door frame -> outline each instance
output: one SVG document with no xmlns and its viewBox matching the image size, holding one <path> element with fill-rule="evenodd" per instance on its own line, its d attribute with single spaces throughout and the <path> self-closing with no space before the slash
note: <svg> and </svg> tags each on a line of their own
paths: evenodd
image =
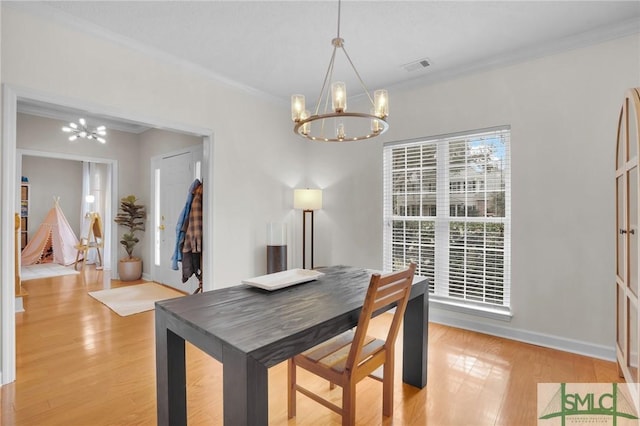
<svg viewBox="0 0 640 426">
<path fill-rule="evenodd" d="M 23 156 L 27 156 L 68 160 L 84 162 L 91 162 L 105 164 L 110 168 L 111 178 L 111 188 L 117 188 L 118 182 L 118 160 L 83 156 L 71 154 L 50 152 L 26 149 L 16 149 L 16 181 L 20 181 Z M 114 198 L 116 192 L 112 191 L 108 194 L 110 207 L 109 217 L 105 216 L 103 220 L 104 234 L 112 236 L 104 241 L 104 252 L 110 254 L 109 262 L 104 264 L 105 269 L 109 270 L 113 268 L 113 265 L 117 265 L 118 245 L 111 242 L 118 241 L 117 226 L 111 226 L 111 221 L 117 213 L 118 204 Z M 16 200 L 16 206 L 19 205 L 19 200 Z M 82 194 L 83 197 L 87 194 Z"/>
<path fill-rule="evenodd" d="M 199 144 L 177 149 L 151 157 L 150 162 L 150 204 L 151 208 L 149 209 L 153 228 L 154 236 L 149 239 L 149 249 L 151 254 L 150 259 L 153 259 L 153 263 L 150 270 L 151 279 L 157 282 L 158 268 L 155 264 L 155 232 L 158 225 L 156 222 L 156 206 L 157 202 L 156 197 L 156 190 L 155 171 L 159 166 L 161 162 L 164 158 L 171 157 L 187 153 L 191 153 L 193 155 L 196 149 L 203 152 L 203 158 L 204 156 L 204 146 Z M 201 174 L 200 179 L 204 178 L 203 166 L 204 160 L 202 158 L 201 167 Z M 204 246 L 208 248 L 202 252 L 204 260 L 205 253 L 210 247 Z M 209 190 L 204 187 L 203 194 L 203 201 L 204 199 L 204 194 Z M 175 236 L 174 228 L 169 228 L 169 232 L 174 232 Z M 168 224 L 171 226 L 176 224 Z"/>
<path fill-rule="evenodd" d="M 3 83 L 2 88 L 2 140 L 0 148 L 0 235 L 13 235 L 17 193 L 16 166 L 17 151 L 16 142 L 18 101 L 37 101 L 69 108 L 84 110 L 118 119 L 143 123 L 150 127 L 161 128 L 202 137 L 203 147 L 202 176 L 209 188 L 213 188 L 214 181 L 213 170 L 213 148 L 214 132 L 210 129 L 188 125 L 153 117 L 127 112 L 126 108 L 111 108 L 84 100 L 71 98 L 34 89 Z M 1 358 L 0 385 L 16 381 L 16 336 L 14 275 L 15 271 L 14 258 L 15 243 L 13 238 L 3 238 L 0 242 L 0 325 Z M 203 204 L 209 207 L 203 217 L 203 239 L 210 248 L 203 253 L 203 262 L 213 271 L 213 209 L 214 202 L 213 189 L 203 193 Z M 213 289 L 213 282 L 210 275 L 203 279 L 204 291 Z M 117 200 L 118 186 L 112 188 Z M 115 225 L 112 232 L 118 232 Z M 119 182 L 116 175 L 115 182 Z"/>
</svg>

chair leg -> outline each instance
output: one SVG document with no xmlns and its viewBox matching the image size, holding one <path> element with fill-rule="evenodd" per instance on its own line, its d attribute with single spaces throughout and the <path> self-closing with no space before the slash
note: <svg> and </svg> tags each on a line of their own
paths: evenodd
<svg viewBox="0 0 640 426">
<path fill-rule="evenodd" d="M 389 417 L 393 415 L 393 403 L 394 369 L 394 361 L 393 356 L 388 355 L 383 367 L 383 416 Z"/>
<path fill-rule="evenodd" d="M 84 272 L 86 264 L 86 261 L 88 250 L 84 250 L 83 252 L 82 269 L 81 271 Z"/>
<path fill-rule="evenodd" d="M 289 358 L 288 363 L 288 384 L 287 388 L 288 392 L 288 418 L 290 419 L 296 417 L 296 366 L 294 360 Z"/>
<path fill-rule="evenodd" d="M 75 262 L 74 265 L 74 270 L 77 270 L 77 268 L 79 260 L 80 254 L 80 250 L 77 251 Z"/>
<path fill-rule="evenodd" d="M 347 385 L 343 387 L 342 410 L 342 426 L 355 426 L 356 403 L 355 405 L 356 391 L 356 383 L 353 381 L 349 381 Z"/>
<path fill-rule="evenodd" d="M 76 259 L 74 265 L 74 270 L 77 270 L 80 255 L 82 252 L 82 262 L 81 271 L 84 272 L 87 254 L 87 249 L 83 247 L 82 247 L 80 248 L 79 248 L 76 255 Z"/>
</svg>

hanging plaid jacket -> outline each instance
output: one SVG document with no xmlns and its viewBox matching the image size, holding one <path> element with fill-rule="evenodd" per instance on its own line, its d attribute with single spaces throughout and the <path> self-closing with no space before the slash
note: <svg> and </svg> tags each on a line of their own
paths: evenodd
<svg viewBox="0 0 640 426">
<path fill-rule="evenodd" d="M 188 193 L 187 199 L 176 226 L 176 242 L 174 252 L 171 259 L 172 261 L 171 268 L 174 270 L 179 270 L 178 263 L 182 261 L 182 252 L 188 221 L 195 190 L 203 184 L 197 178 L 190 186 Z"/>
<path fill-rule="evenodd" d="M 203 217 L 202 202 L 202 186 L 198 186 L 195 191 L 189 215 L 188 226 L 186 230 L 184 244 L 182 251 L 184 253 L 202 253 L 202 221 Z"/>
<path fill-rule="evenodd" d="M 199 280 L 201 276 L 202 231 L 202 186 L 198 186 L 195 190 L 188 219 L 188 223 L 185 223 L 186 227 L 184 243 L 182 250 L 183 257 L 182 262 L 182 283 L 186 282 L 194 273 Z"/>
</svg>

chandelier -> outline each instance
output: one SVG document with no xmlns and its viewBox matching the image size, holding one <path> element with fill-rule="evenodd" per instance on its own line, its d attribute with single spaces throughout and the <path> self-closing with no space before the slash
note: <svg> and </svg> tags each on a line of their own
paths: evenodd
<svg viewBox="0 0 640 426">
<path fill-rule="evenodd" d="M 388 95 L 386 90 L 376 90 L 372 99 L 370 93 L 359 74 L 344 47 L 344 40 L 340 36 L 340 18 L 341 0 L 338 1 L 338 11 L 337 37 L 332 39 L 333 51 L 320 93 L 313 114 L 305 109 L 305 95 L 295 94 L 291 96 L 291 112 L 294 123 L 294 133 L 313 141 L 332 142 L 355 141 L 368 139 L 382 134 L 389 128 L 386 119 L 388 115 Z M 347 99 L 346 84 L 341 81 L 333 81 L 333 72 L 337 49 L 342 51 L 354 72 L 370 103 L 370 112 L 353 112 L 347 111 Z M 331 109 L 329 109 L 329 97 L 331 97 Z M 320 109 L 324 101 L 324 108 L 321 113 Z"/>
<path fill-rule="evenodd" d="M 80 118 L 77 125 L 75 122 L 70 122 L 68 126 L 63 126 L 61 130 L 67 133 L 73 133 L 69 137 L 69 141 L 75 141 L 78 137 L 83 138 L 96 140 L 103 144 L 107 141 L 102 137 L 106 135 L 106 129 L 104 125 L 99 126 L 91 131 L 87 126 L 85 118 Z"/>
</svg>

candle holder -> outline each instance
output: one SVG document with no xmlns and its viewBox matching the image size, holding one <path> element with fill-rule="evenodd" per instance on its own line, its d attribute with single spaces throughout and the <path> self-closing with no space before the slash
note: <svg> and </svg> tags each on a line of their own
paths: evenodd
<svg viewBox="0 0 640 426">
<path fill-rule="evenodd" d="M 267 273 L 269 274 L 287 270 L 287 253 L 286 228 L 284 224 L 280 223 L 267 223 Z"/>
</svg>

